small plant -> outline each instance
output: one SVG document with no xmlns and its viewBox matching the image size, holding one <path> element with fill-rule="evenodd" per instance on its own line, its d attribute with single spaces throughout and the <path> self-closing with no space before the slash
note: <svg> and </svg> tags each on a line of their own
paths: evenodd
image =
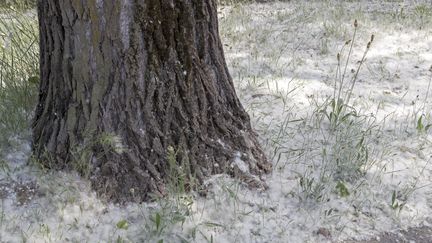
<svg viewBox="0 0 432 243">
<path fill-rule="evenodd" d="M 425 133 L 431 128 L 432 124 L 432 123 L 429 123 L 425 124 L 424 119 L 425 118 L 427 117 L 423 114 L 418 118 L 417 122 L 416 129 L 419 134 Z"/>
<path fill-rule="evenodd" d="M 396 9 L 395 12 L 391 13 L 391 17 L 396 20 L 400 21 L 403 20 L 407 18 L 407 15 L 404 10 L 405 10 L 404 7 L 399 8 L 401 9 Z"/>
<path fill-rule="evenodd" d="M 392 209 L 397 210 L 400 212 L 403 208 L 405 206 L 405 202 L 400 202 L 398 199 L 398 193 L 397 191 L 393 191 L 391 199 L 391 203 L 390 205 Z"/>
<path fill-rule="evenodd" d="M 51 232 L 50 227 L 46 224 L 40 224 L 40 227 L 39 232 L 45 237 L 49 239 L 51 234 Z"/>
<path fill-rule="evenodd" d="M 159 198 L 157 204 L 159 205 L 157 209 L 151 211 L 149 215 L 145 215 L 148 217 L 148 224 L 144 225 L 148 233 L 147 239 L 152 239 L 155 241 L 168 232 L 174 227 L 182 227 L 186 221 L 188 217 L 192 216 L 192 209 L 193 201 L 192 196 L 188 195 L 173 197 L 169 194 L 168 198 Z"/>
<path fill-rule="evenodd" d="M 37 171 L 45 173 L 51 168 L 55 168 L 55 158 L 52 154 L 45 150 L 45 152 L 39 157 L 44 158 L 43 161 L 37 158 L 34 155 L 30 156 L 29 161 L 28 160 L 29 165 L 36 169 L 37 169 Z"/>
<path fill-rule="evenodd" d="M 169 168 L 168 169 L 168 188 L 170 192 L 179 195 L 181 195 L 190 190 L 196 185 L 195 180 L 190 170 L 190 166 L 189 161 L 186 154 L 182 153 L 180 149 L 175 150 L 171 145 L 167 149 L 167 160 Z"/>
<path fill-rule="evenodd" d="M 160 232 L 161 228 L 161 217 L 159 213 L 156 213 L 155 217 L 155 221 L 156 231 L 159 232 Z"/>
<path fill-rule="evenodd" d="M 124 238 L 116 232 L 118 232 L 118 230 L 125 231 L 129 228 L 129 224 L 127 220 L 123 219 L 124 220 L 121 220 L 116 223 L 116 227 L 112 233 L 111 239 L 112 238 L 114 238 L 116 234 L 118 236 L 114 239 L 116 240 L 111 242 L 122 243 L 130 242 L 129 240 Z"/>
<path fill-rule="evenodd" d="M 129 226 L 128 221 L 124 220 L 120 220 L 116 225 L 116 226 L 118 229 L 127 230 Z"/>
<path fill-rule="evenodd" d="M 91 158 L 93 154 L 92 148 L 89 146 L 84 144 L 84 145 L 73 147 L 71 150 L 72 160 L 71 162 L 72 168 L 85 178 L 89 178 L 91 170 Z"/>
<path fill-rule="evenodd" d="M 300 176 L 299 181 L 300 190 L 299 197 L 300 201 L 303 201 L 321 202 L 325 200 L 325 194 L 324 192 L 325 188 L 325 184 L 320 181 L 318 181 L 314 178 L 312 177 Z"/>
<path fill-rule="evenodd" d="M 335 99 L 331 99 L 329 105 L 330 109 L 330 113 L 325 110 L 324 109 L 324 113 L 328 120 L 330 124 L 331 129 L 334 130 L 341 124 L 349 121 L 350 118 L 354 118 L 358 117 L 356 110 L 352 107 L 347 105 L 340 98 L 337 102 Z"/>
<path fill-rule="evenodd" d="M 338 181 L 337 186 L 336 184 L 336 189 L 339 195 L 339 196 L 344 197 L 348 197 L 350 194 L 348 189 L 345 184 L 341 181 Z"/>
</svg>

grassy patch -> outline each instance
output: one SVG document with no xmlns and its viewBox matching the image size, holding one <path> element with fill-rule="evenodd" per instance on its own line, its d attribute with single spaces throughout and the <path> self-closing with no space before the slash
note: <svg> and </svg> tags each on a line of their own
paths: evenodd
<svg viewBox="0 0 432 243">
<path fill-rule="evenodd" d="M 11 136 L 21 134 L 29 129 L 32 116 L 32 112 L 36 103 L 37 95 L 37 87 L 39 82 L 38 71 L 39 60 L 38 33 L 38 28 L 35 13 L 20 14 L 15 12 L 4 14 L 0 17 L 0 116 L 0 144 L 7 142 Z"/>
<path fill-rule="evenodd" d="M 38 0 L 2 0 L 0 3 L 0 9 L 11 10 L 26 10 L 30 9 L 35 8 L 37 1 Z"/>
</svg>

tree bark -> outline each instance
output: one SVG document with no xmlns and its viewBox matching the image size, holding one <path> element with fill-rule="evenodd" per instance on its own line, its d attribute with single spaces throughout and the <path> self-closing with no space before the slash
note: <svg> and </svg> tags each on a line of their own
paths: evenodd
<svg viewBox="0 0 432 243">
<path fill-rule="evenodd" d="M 39 0 L 38 5 L 40 28 L 41 74 L 40 93 L 33 126 L 33 153 L 46 167 L 56 169 L 75 169 L 88 176 L 97 192 L 110 200 L 120 202 L 135 200 L 139 201 L 148 200 L 151 193 L 164 195 L 170 174 L 170 159 L 174 161 L 186 177 L 187 183 L 191 186 L 193 178 L 199 183 L 212 174 L 227 173 L 239 177 L 250 185 L 263 186 L 259 176 L 271 170 L 271 165 L 267 160 L 259 145 L 247 114 L 237 98 L 231 77 L 228 72 L 218 31 L 216 0 Z"/>
</svg>

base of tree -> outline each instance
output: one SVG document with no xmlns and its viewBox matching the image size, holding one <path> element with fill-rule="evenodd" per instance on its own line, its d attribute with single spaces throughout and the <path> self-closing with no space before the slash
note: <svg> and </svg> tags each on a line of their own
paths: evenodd
<svg viewBox="0 0 432 243">
<path fill-rule="evenodd" d="M 214 0 L 205 1 L 199 0 L 175 1 L 145 0 L 104 1 L 40 0 L 38 7 L 40 30 L 41 73 L 40 93 L 33 126 L 33 153 L 46 167 L 56 169 L 75 169 L 92 181 L 93 186 L 100 195 L 117 202 L 148 200 L 152 194 L 166 195 L 169 183 L 186 187 L 201 183 L 212 174 L 226 173 L 238 177 L 252 186 L 260 187 L 264 185 L 259 177 L 272 169 L 262 151 L 250 124 L 249 117 L 237 97 L 225 60 L 218 30 L 217 8 Z"/>
</svg>

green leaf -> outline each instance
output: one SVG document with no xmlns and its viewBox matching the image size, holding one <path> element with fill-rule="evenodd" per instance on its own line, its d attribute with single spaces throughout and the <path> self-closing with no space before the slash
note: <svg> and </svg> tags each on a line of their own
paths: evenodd
<svg viewBox="0 0 432 243">
<path fill-rule="evenodd" d="M 422 120 L 423 119 L 423 115 L 421 115 L 417 122 L 417 126 L 416 128 L 419 132 L 423 131 L 424 127 Z"/>
<path fill-rule="evenodd" d="M 157 212 L 155 218 L 156 230 L 158 231 L 160 230 L 161 222 L 161 215 L 158 213 Z"/>
<path fill-rule="evenodd" d="M 128 228 L 128 222 L 126 220 L 122 220 L 120 221 L 116 224 L 117 228 L 125 230 L 129 229 Z"/>
<path fill-rule="evenodd" d="M 350 195 L 348 188 L 347 188 L 343 182 L 339 181 L 336 186 L 336 188 L 338 191 L 340 196 L 342 197 L 346 197 Z"/>
<path fill-rule="evenodd" d="M 394 210 L 397 206 L 396 199 L 396 191 L 393 191 L 392 195 L 391 204 L 391 205 Z"/>
</svg>

